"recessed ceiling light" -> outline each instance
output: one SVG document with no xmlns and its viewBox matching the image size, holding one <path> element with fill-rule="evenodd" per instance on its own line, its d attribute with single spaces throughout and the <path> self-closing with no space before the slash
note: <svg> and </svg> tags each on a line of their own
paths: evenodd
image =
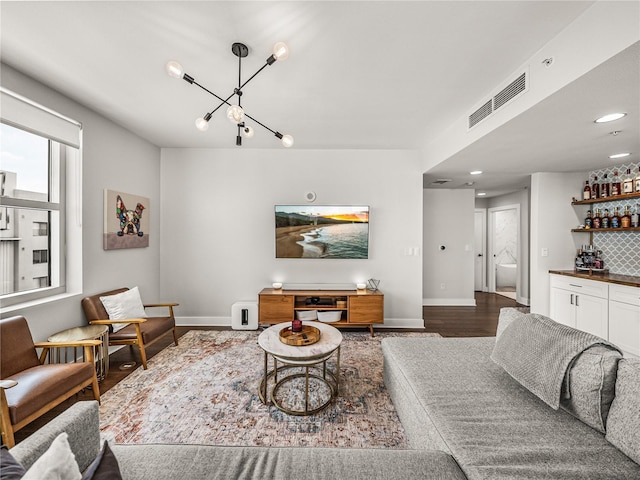
<svg viewBox="0 0 640 480">
<path fill-rule="evenodd" d="M 630 153 L 626 152 L 624 153 L 620 153 L 612 155 L 609 156 L 610 159 L 614 159 L 626 157 L 630 155 Z"/>
<path fill-rule="evenodd" d="M 475 170 L 470 172 L 468 172 L 472 175 L 478 175 L 483 173 L 483 171 L 479 170 Z"/>
<path fill-rule="evenodd" d="M 486 196 L 486 193 L 484 192 L 481 192 L 477 193 L 477 196 Z"/>
<path fill-rule="evenodd" d="M 611 113 L 613 114 L 608 114 L 598 118 L 595 121 L 595 123 L 604 123 L 616 120 L 621 118 L 627 115 L 626 113 Z"/>
</svg>

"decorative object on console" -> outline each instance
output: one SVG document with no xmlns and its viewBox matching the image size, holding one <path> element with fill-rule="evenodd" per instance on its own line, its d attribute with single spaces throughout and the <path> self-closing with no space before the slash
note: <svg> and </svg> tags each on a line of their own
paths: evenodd
<svg viewBox="0 0 640 480">
<path fill-rule="evenodd" d="M 219 96 L 198 83 L 189 75 L 185 73 L 181 65 L 175 61 L 169 61 L 166 65 L 166 70 L 169 76 L 183 79 L 189 83 L 197 86 L 213 96 L 221 102 L 214 109 L 195 121 L 196 128 L 205 132 L 209 126 L 209 122 L 213 114 L 224 105 L 228 105 L 226 116 L 231 122 L 237 125 L 236 146 L 242 146 L 242 137 L 251 138 L 254 134 L 253 128 L 245 124 L 245 117 L 268 130 L 281 140 L 283 146 L 288 148 L 292 146 L 294 142 L 292 135 L 284 135 L 277 131 L 273 130 L 246 113 L 241 106 L 241 101 L 243 93 L 242 89 L 257 75 L 266 67 L 271 65 L 278 60 L 285 60 L 289 54 L 289 50 L 286 44 L 282 42 L 276 43 L 273 48 L 273 54 L 269 56 L 263 66 L 243 83 L 241 75 L 242 65 L 242 59 L 248 55 L 250 49 L 245 45 L 237 42 L 232 44 L 231 52 L 238 57 L 238 87 L 234 89 L 232 93 L 225 98 Z M 228 101 L 237 94 L 237 104 L 232 104 Z"/>
<path fill-rule="evenodd" d="M 381 281 L 373 278 L 372 278 L 367 281 L 368 285 L 368 289 L 375 292 L 376 291 L 378 290 L 380 282 Z"/>
<path fill-rule="evenodd" d="M 149 213 L 144 214 L 144 211 L 149 209 L 149 198 L 104 189 L 104 213 L 103 250 L 131 248 L 143 248 L 149 246 Z"/>
<path fill-rule="evenodd" d="M 299 205 L 275 205 L 275 224 L 276 258 L 325 258 L 348 259 L 368 259 L 369 227 L 369 206 L 321 206 Z"/>
</svg>

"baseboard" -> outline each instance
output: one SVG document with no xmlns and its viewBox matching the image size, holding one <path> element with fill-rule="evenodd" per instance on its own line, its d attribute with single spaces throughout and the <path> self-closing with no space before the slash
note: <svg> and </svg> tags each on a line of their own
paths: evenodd
<svg viewBox="0 0 640 480">
<path fill-rule="evenodd" d="M 474 298 L 424 298 L 423 301 L 423 306 L 476 306 L 476 302 Z"/>
<path fill-rule="evenodd" d="M 176 317 L 176 325 L 184 327 L 197 326 L 231 327 L 232 323 L 231 317 Z M 424 323 L 423 319 L 400 318 L 385 318 L 384 324 L 374 324 L 374 329 L 395 328 L 406 328 L 415 329 L 424 328 Z"/>
</svg>

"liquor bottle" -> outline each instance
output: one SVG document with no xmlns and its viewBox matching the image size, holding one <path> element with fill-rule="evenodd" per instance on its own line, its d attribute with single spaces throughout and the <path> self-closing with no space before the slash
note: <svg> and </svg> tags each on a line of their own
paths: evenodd
<svg viewBox="0 0 640 480">
<path fill-rule="evenodd" d="M 589 184 L 589 183 L 588 179 L 585 183 L 585 186 L 583 190 L 583 200 L 590 200 L 591 196 L 591 188 Z"/>
<path fill-rule="evenodd" d="M 614 211 L 611 217 L 610 218 L 610 228 L 620 228 L 621 224 L 621 219 L 618 206 L 614 206 Z"/>
<path fill-rule="evenodd" d="M 622 193 L 625 194 L 629 194 L 633 193 L 634 189 L 634 178 L 632 174 L 631 175 L 631 170 L 632 169 L 628 168 L 625 177 L 623 178 L 623 182 Z"/>
<path fill-rule="evenodd" d="M 610 220 L 610 215 L 609 210 L 605 208 L 603 214 L 601 221 L 601 227 L 604 229 L 610 228 L 611 225 Z"/>
<path fill-rule="evenodd" d="M 600 183 L 600 198 L 606 198 L 610 196 L 610 185 L 607 176 L 607 174 L 604 174 L 604 176 Z"/>
<path fill-rule="evenodd" d="M 600 194 L 600 187 L 597 176 L 594 176 L 594 178 L 593 182 L 591 186 L 591 196 L 594 200 L 595 199 L 599 198 Z"/>
<path fill-rule="evenodd" d="M 640 204 L 636 204 L 634 208 L 634 212 L 631 216 L 631 227 L 636 228 L 640 227 Z"/>
<path fill-rule="evenodd" d="M 635 178 L 635 193 L 640 193 L 640 167 L 639 167 L 637 176 Z"/>
<path fill-rule="evenodd" d="M 622 229 L 623 228 L 629 228 L 631 225 L 631 216 L 628 204 L 625 208 L 623 216 L 621 217 L 621 221 L 620 221 Z"/>
<path fill-rule="evenodd" d="M 601 228 L 601 217 L 600 210 L 596 207 L 594 216 L 592 220 L 592 224 L 594 229 L 598 229 Z"/>
<path fill-rule="evenodd" d="M 588 210 L 584 221 L 585 229 L 591 229 L 593 226 L 592 215 L 592 211 L 590 210 Z"/>
<path fill-rule="evenodd" d="M 613 196 L 619 196 L 621 193 L 621 182 L 618 173 L 618 171 L 614 171 L 614 175 L 611 182 L 610 189 L 610 195 Z"/>
</svg>

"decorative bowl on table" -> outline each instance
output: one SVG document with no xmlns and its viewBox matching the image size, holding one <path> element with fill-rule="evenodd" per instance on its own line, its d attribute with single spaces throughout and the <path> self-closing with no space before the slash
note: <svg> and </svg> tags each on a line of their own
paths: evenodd
<svg viewBox="0 0 640 480">
<path fill-rule="evenodd" d="M 280 330 L 279 335 L 280 341 L 288 345 L 299 346 L 310 345 L 317 342 L 320 339 L 321 333 L 319 329 L 310 325 L 302 325 L 302 330 L 299 332 L 294 332 L 291 327 L 287 327 Z"/>
</svg>

